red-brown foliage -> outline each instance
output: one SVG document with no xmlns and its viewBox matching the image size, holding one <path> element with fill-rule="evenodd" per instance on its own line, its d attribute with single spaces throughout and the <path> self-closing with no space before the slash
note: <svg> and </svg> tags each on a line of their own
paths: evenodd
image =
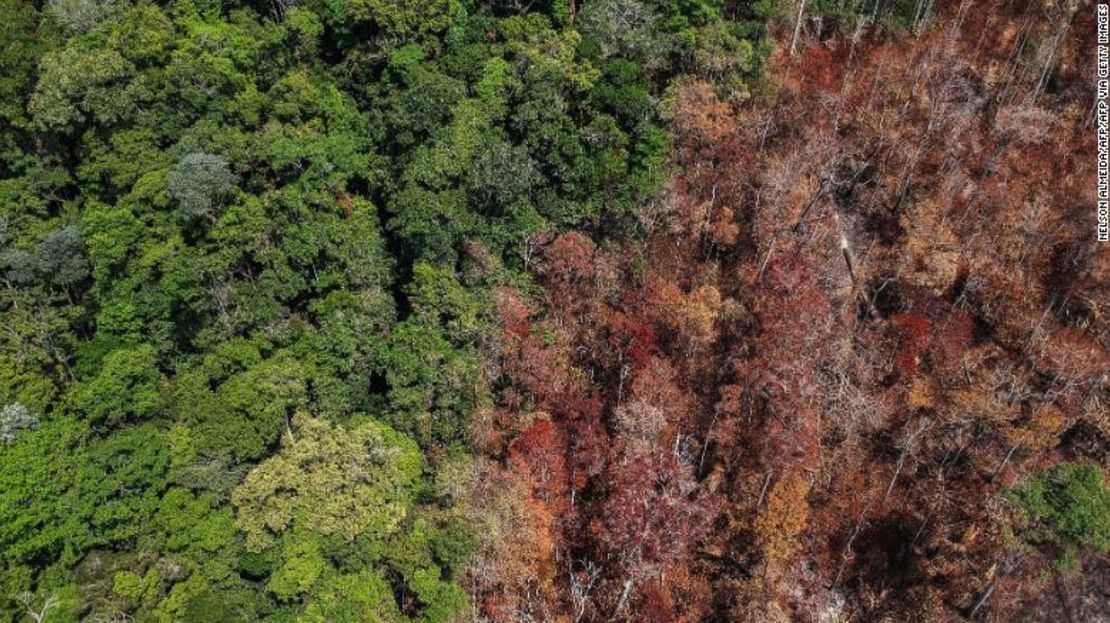
<svg viewBox="0 0 1110 623">
<path fill-rule="evenodd" d="M 1092 133 L 1086 127 L 1092 67 L 1083 46 L 1094 30 L 1073 2 L 936 3 L 934 24 L 915 35 L 865 29 L 854 38 L 805 28 L 797 56 L 777 55 L 779 94 L 773 103 L 736 107 L 696 80 L 678 84 L 665 103 L 683 173 L 673 182 L 663 226 L 619 252 L 605 251 L 577 232 L 541 244 L 535 272 L 546 293 L 528 306 L 510 292 L 499 293 L 501 412 L 548 414 L 526 423 L 508 416 L 497 457 L 528 482 L 530 503 L 559 517 L 546 523 L 560 569 L 544 578 L 549 619 L 586 621 L 955 620 L 970 613 L 994 620 L 1061 607 L 1079 620 L 1098 611 L 1073 596 L 1083 580 L 1047 574 L 1048 565 L 1006 537 L 1014 518 L 1000 490 L 1061 459 L 1106 462 L 1110 322 L 1105 314 L 1110 256 L 1091 242 Z"/>
</svg>

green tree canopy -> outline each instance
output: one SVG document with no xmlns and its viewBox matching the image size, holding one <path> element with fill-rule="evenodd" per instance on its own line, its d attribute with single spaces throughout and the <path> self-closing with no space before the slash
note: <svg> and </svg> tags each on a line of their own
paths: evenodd
<svg viewBox="0 0 1110 623">
<path fill-rule="evenodd" d="M 233 493 L 232 502 L 237 509 L 238 525 L 245 535 L 248 549 L 259 551 L 273 544 L 274 538 L 289 530 L 343 538 L 349 541 L 362 534 L 371 534 L 384 538 L 397 529 L 412 503 L 413 487 L 421 472 L 422 459 L 414 442 L 385 425 L 368 419 L 348 431 L 303 414 L 297 414 L 290 429 L 284 434 L 281 451 L 254 469 Z"/>
<path fill-rule="evenodd" d="M 1095 466 L 1064 463 L 1050 468 L 1034 479 L 1012 490 L 1011 496 L 1025 519 L 1024 535 L 1027 540 L 1052 548 L 1057 563 L 1065 568 L 1074 566 L 1079 555 L 1087 551 L 1104 553 L 1110 550 L 1110 492 L 1099 469 Z"/>
</svg>

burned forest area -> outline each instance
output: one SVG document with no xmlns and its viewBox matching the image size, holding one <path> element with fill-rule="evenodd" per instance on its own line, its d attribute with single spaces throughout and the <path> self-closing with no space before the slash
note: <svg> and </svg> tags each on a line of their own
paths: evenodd
<svg viewBox="0 0 1110 623">
<path fill-rule="evenodd" d="M 664 104 L 682 170 L 657 200 L 637 213 L 645 236 L 607 248 L 574 231 L 551 240 L 534 263 L 545 293 L 526 303 L 509 290 L 498 301 L 504 331 L 497 373 L 505 384 L 487 451 L 529 490 L 531 512 L 544 520 L 545 548 L 530 548 L 513 595 L 550 594 L 576 620 L 705 621 L 1096 621 L 1110 617 L 1106 489 L 1085 501 L 1098 542 L 1084 557 L 1057 539 L 1034 537 L 1020 491 L 1032 481 L 1058 482 L 1080 466 L 1107 467 L 1110 257 L 1090 234 L 1094 153 L 1090 80 L 1093 24 L 1080 6 L 989 2 L 937 3 L 933 20 L 899 36 L 867 24 L 849 32 L 840 24 L 805 19 L 794 55 L 781 45 L 772 62 L 773 95 L 734 106 L 702 80 L 679 81 Z M 478 594 L 505 595 L 495 582 Z"/>
</svg>

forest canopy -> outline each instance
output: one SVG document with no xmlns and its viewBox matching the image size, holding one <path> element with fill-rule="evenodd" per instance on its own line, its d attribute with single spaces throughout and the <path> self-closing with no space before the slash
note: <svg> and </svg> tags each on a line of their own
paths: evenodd
<svg viewBox="0 0 1110 623">
<path fill-rule="evenodd" d="M 0 0 L 0 622 L 480 622 L 910 620 L 1109 617 L 1110 490 L 1107 486 L 1110 386 L 1110 259 L 1084 228 L 1092 195 L 1093 12 L 1075 0 L 1003 2 L 769 0 Z"/>
</svg>

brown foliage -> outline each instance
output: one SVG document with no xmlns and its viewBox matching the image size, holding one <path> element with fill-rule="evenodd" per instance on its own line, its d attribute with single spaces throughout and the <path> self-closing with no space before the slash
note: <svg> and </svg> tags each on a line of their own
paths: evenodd
<svg viewBox="0 0 1110 623">
<path fill-rule="evenodd" d="M 971 612 L 991 620 L 1060 607 L 1083 611 L 1071 578 L 1046 583 L 1048 565 L 1006 536 L 1014 517 L 1000 490 L 1061 459 L 1105 461 L 1110 394 L 1110 323 L 1106 313 L 1110 256 L 1090 241 L 1093 143 L 1086 124 L 1092 66 L 1083 53 L 1091 18 L 1066 2 L 935 3 L 935 19 L 915 35 L 864 29 L 857 37 L 809 31 L 796 57 L 779 57 L 777 101 L 740 107 L 721 101 L 705 82 L 682 81 L 666 96 L 666 109 L 682 171 L 664 200 L 668 229 L 609 253 L 576 232 L 540 244 L 535 273 L 546 292 L 528 305 L 510 291 L 499 293 L 501 394 L 489 453 L 518 478 L 546 555 L 505 550 L 506 566 L 536 575 L 539 584 L 508 586 L 507 604 L 541 599 L 552 620 L 954 620 Z M 1085 561 L 1104 578 L 1106 565 Z"/>
</svg>

